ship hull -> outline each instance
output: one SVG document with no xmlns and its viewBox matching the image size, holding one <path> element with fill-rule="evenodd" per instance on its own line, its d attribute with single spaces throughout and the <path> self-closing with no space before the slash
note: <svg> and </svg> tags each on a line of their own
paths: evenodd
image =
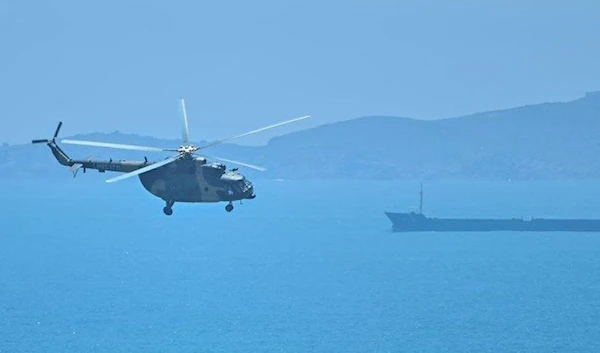
<svg viewBox="0 0 600 353">
<path fill-rule="evenodd" d="M 392 229 L 396 232 L 423 232 L 427 231 L 444 232 L 479 232 L 502 231 L 543 232 L 561 231 L 562 232 L 600 232 L 600 220 L 594 219 L 534 219 L 530 220 L 516 219 L 457 219 L 429 218 L 421 214 L 413 213 L 402 213 L 384 212 L 392 223 Z"/>
</svg>

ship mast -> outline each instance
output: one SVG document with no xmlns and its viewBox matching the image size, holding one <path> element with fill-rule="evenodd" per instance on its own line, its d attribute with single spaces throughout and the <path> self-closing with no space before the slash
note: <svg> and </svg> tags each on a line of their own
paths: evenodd
<svg viewBox="0 0 600 353">
<path fill-rule="evenodd" d="M 420 203 L 419 210 L 420 214 L 423 214 L 423 193 L 422 182 L 420 185 Z"/>
</svg>

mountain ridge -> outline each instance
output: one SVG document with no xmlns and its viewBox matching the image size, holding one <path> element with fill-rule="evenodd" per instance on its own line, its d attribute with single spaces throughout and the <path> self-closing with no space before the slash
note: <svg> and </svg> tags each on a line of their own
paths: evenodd
<svg viewBox="0 0 600 353">
<path fill-rule="evenodd" d="M 211 147 L 208 154 L 267 167 L 267 172 L 244 171 L 249 177 L 281 179 L 452 179 L 487 180 L 594 179 L 600 177 L 600 92 L 588 92 L 583 97 L 567 102 L 549 102 L 433 120 L 422 120 L 406 117 L 372 115 L 320 125 L 271 138 L 265 145 L 251 146 L 228 144 Z M 0 146 L 0 176 L 5 178 L 18 177 L 44 177 L 63 176 L 67 171 L 55 161 L 48 148 L 30 145 Z M 114 132 L 80 134 L 63 138 L 84 139 L 170 148 L 178 146 L 180 141 Z M 91 154 L 94 158 L 143 159 L 144 153 L 101 148 L 63 145 L 63 149 L 73 158 L 84 158 Z M 161 153 L 145 153 L 149 160 L 161 159 Z M 207 141 L 197 141 L 198 146 Z"/>
</svg>

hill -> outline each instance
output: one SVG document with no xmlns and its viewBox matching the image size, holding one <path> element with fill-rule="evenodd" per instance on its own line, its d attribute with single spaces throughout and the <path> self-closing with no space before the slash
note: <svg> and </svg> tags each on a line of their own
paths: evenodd
<svg viewBox="0 0 600 353">
<path fill-rule="evenodd" d="M 546 103 L 430 121 L 417 120 L 403 117 L 370 116 L 325 125 L 276 137 L 263 146 L 244 146 L 229 144 L 214 147 L 206 151 L 211 155 L 266 166 L 267 172 L 243 171 L 252 178 L 316 179 L 448 179 L 493 180 L 588 179 L 600 177 L 600 92 L 592 92 L 579 99 L 570 102 Z M 42 177 L 63 176 L 69 172 L 56 163 L 47 147 L 39 145 L 0 146 L 0 174 L 4 177 Z M 177 146 L 179 142 L 134 135 L 114 133 L 81 135 L 68 137 L 154 146 Z M 63 147 L 70 156 L 121 159 L 143 159 L 143 153 L 67 145 Z M 169 156 L 148 152 L 148 159 L 154 160 Z"/>
</svg>

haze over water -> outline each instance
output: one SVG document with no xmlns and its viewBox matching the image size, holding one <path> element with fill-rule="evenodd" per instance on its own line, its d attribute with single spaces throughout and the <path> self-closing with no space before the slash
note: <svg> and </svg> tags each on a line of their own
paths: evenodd
<svg viewBox="0 0 600 353">
<path fill-rule="evenodd" d="M 295 182 L 255 181 L 257 198 L 237 205 L 231 214 L 224 212 L 224 204 L 175 205 L 173 217 L 163 216 L 161 201 L 148 194 L 135 179 L 111 185 L 84 175 L 72 180 L 66 171 L 64 180 L 8 182 L 0 211 L 4 215 L 0 241 L 0 352 L 414 352 L 596 352 L 600 350 L 599 252 L 600 233 L 393 233 L 384 211 L 406 211 L 409 206 L 418 206 L 418 182 Z M 425 182 L 425 214 L 435 217 L 557 217 L 600 218 L 597 197 L 600 183 L 551 183 Z"/>
</svg>

